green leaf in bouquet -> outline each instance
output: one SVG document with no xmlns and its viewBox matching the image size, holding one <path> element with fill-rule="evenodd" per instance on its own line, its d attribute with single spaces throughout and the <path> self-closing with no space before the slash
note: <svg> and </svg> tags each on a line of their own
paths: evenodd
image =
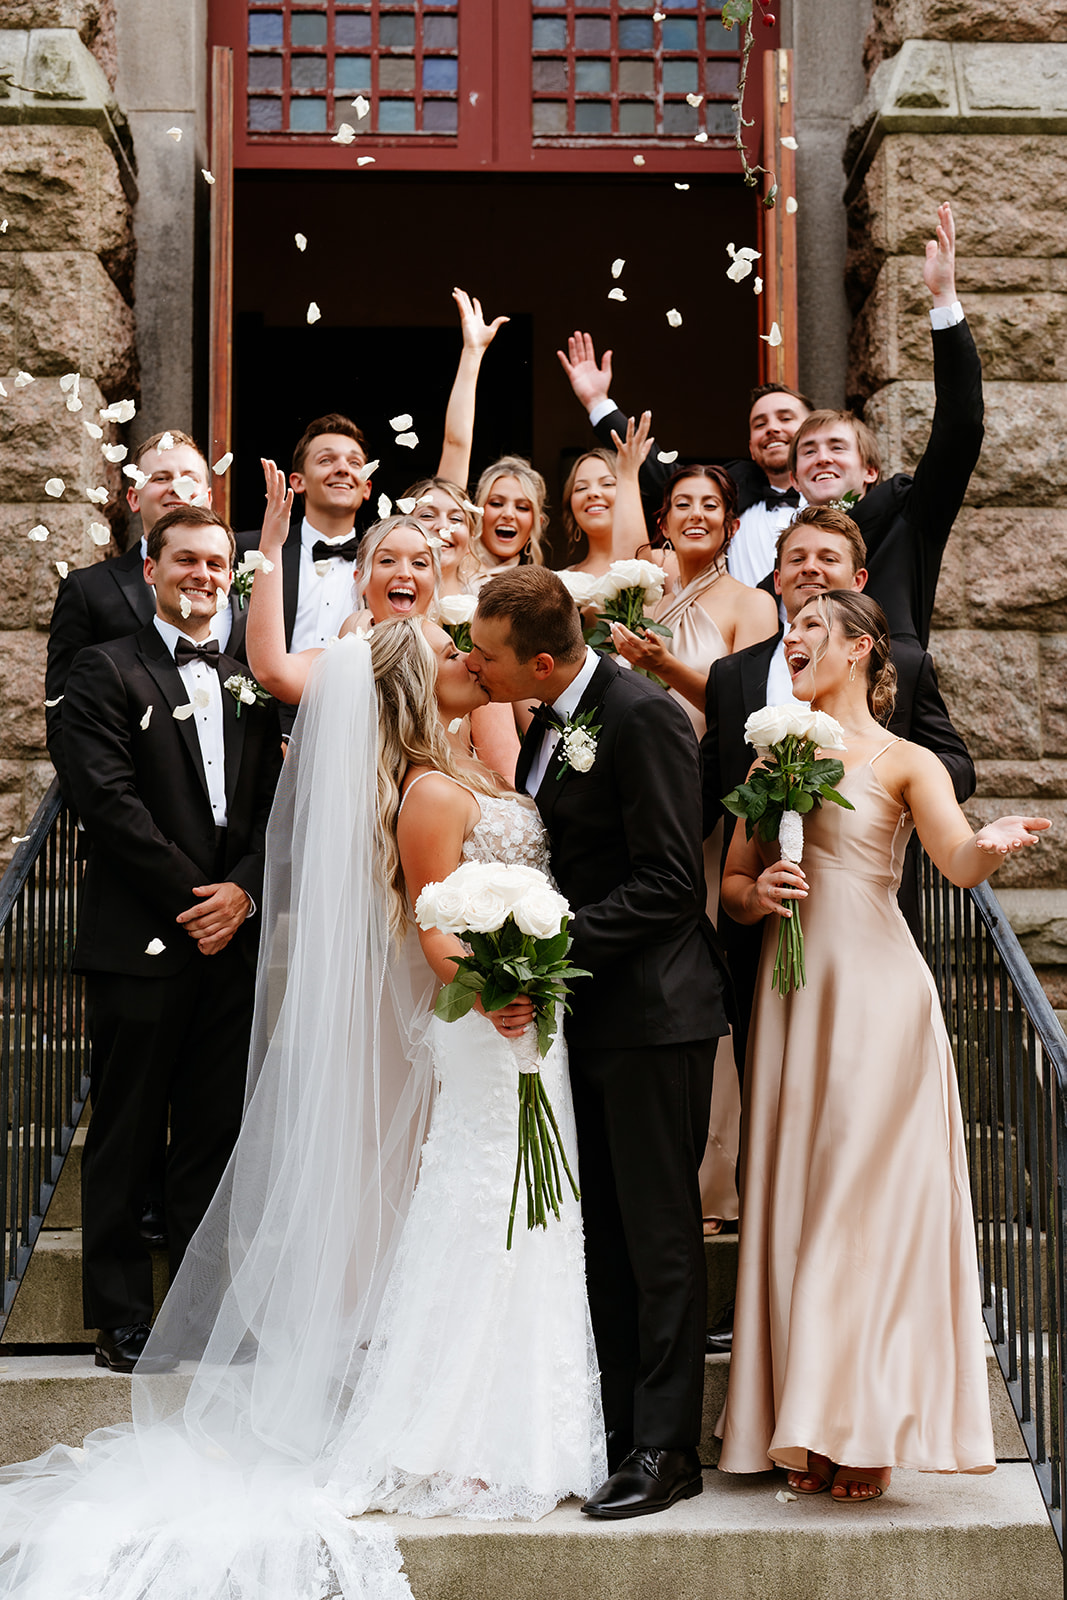
<svg viewBox="0 0 1067 1600">
<path fill-rule="evenodd" d="M 822 798 L 828 800 L 845 809 L 854 810 L 855 806 L 835 788 L 831 786 L 826 786 L 820 792 Z"/>
<path fill-rule="evenodd" d="M 673 638 L 673 630 L 657 622 L 652 621 L 647 618 L 642 618 L 641 625 L 646 632 L 651 632 L 668 639 Z"/>
<path fill-rule="evenodd" d="M 776 811 L 764 813 L 756 824 L 756 831 L 760 839 L 767 844 L 773 841 L 777 838 L 780 817 L 780 813 Z M 752 836 L 750 831 L 748 837 Z"/>
<path fill-rule="evenodd" d="M 452 1022 L 465 1016 L 473 1007 L 477 998 L 477 991 L 457 981 L 453 981 L 442 988 L 437 997 L 434 1009 L 436 1017 L 447 1022 Z"/>
<path fill-rule="evenodd" d="M 585 640 L 590 647 L 597 650 L 601 650 L 606 646 L 611 646 L 610 626 L 608 620 L 600 617 L 595 625 L 584 633 Z"/>
<path fill-rule="evenodd" d="M 487 980 L 482 992 L 482 1004 L 485 1012 L 493 1012 L 508 1006 L 519 997 L 520 989 L 515 983 L 505 984 L 502 980 L 503 975 L 495 970 Z"/>
<path fill-rule="evenodd" d="M 538 1051 L 541 1058 L 546 1056 L 556 1033 L 556 1015 L 554 1006 L 548 1006 L 537 1011 L 536 1022 L 538 1041 Z"/>
<path fill-rule="evenodd" d="M 817 780 L 817 784 L 838 784 L 844 776 L 844 764 L 835 758 L 820 758 L 808 767 L 808 778 Z"/>
<path fill-rule="evenodd" d="M 804 814 L 812 810 L 815 802 L 813 796 L 804 789 L 795 790 L 791 798 L 792 809 L 800 814 Z"/>
<path fill-rule="evenodd" d="M 564 928 L 556 935 L 551 938 L 534 940 L 534 960 L 538 968 L 553 964 L 565 957 L 572 941 L 568 931 Z"/>
<path fill-rule="evenodd" d="M 497 950 L 495 945 L 489 937 L 483 934 L 474 932 L 466 932 L 465 941 L 469 946 L 479 966 L 484 969 L 491 969 L 497 958 Z"/>
</svg>

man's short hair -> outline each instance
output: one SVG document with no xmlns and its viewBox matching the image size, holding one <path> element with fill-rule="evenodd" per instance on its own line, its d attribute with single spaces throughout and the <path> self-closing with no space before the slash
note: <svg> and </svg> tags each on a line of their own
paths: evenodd
<svg viewBox="0 0 1067 1600">
<path fill-rule="evenodd" d="M 362 430 L 348 417 L 339 413 L 329 413 L 315 419 L 309 423 L 294 449 L 292 467 L 293 472 L 302 473 L 309 448 L 316 437 L 327 434 L 339 435 L 351 439 L 359 445 L 366 460 L 367 454 L 367 443 Z"/>
<path fill-rule="evenodd" d="M 799 447 L 804 438 L 818 429 L 838 425 L 847 425 L 853 429 L 859 453 L 864 467 L 874 467 L 880 479 L 882 470 L 880 451 L 875 435 L 863 420 L 850 410 L 842 409 L 824 408 L 811 412 L 801 423 L 791 442 L 788 466 L 791 475 L 795 477 Z"/>
<path fill-rule="evenodd" d="M 769 395 L 781 393 L 789 395 L 799 401 L 810 412 L 815 410 L 814 402 L 805 394 L 781 383 L 769 383 L 756 386 L 750 392 L 750 412 L 757 402 Z"/>
<path fill-rule="evenodd" d="M 777 540 L 774 571 L 780 571 L 783 548 L 797 528 L 813 527 L 824 532 L 838 535 L 846 540 L 851 550 L 853 576 L 866 567 L 867 550 L 859 528 L 853 519 L 840 509 L 829 506 L 807 506 L 796 514 L 790 524 L 782 531 Z"/>
<path fill-rule="evenodd" d="M 506 619 L 509 626 L 509 644 L 519 662 L 525 663 L 541 652 L 551 655 L 556 663 L 567 664 L 577 659 L 585 649 L 579 612 L 567 589 L 557 574 L 549 568 L 532 565 L 505 569 L 489 579 L 479 590 L 477 612 L 483 620 Z"/>
<path fill-rule="evenodd" d="M 227 537 L 229 551 L 228 562 L 232 570 L 236 552 L 234 535 L 228 523 L 210 509 L 191 505 L 172 508 L 160 517 L 146 537 L 146 556 L 154 562 L 159 561 L 170 530 L 178 526 L 197 527 L 217 527 L 223 530 Z"/>
<path fill-rule="evenodd" d="M 146 453 L 159 449 L 161 442 L 168 431 L 173 446 L 182 446 L 190 448 L 199 456 L 204 463 L 206 478 L 210 485 L 210 478 L 206 457 L 200 447 L 190 435 L 180 430 L 171 429 L 153 434 L 136 446 L 130 458 L 133 465 L 139 465 Z"/>
</svg>

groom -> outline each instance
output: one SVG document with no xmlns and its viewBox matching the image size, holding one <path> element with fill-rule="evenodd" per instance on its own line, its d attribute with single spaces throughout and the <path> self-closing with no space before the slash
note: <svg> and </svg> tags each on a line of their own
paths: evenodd
<svg viewBox="0 0 1067 1600">
<path fill-rule="evenodd" d="M 520 752 L 515 786 L 534 796 L 551 841 L 553 875 L 573 910 L 571 959 L 594 976 L 576 982 L 566 1028 L 578 1135 L 589 1298 L 601 1374 L 610 1478 L 582 1507 L 591 1517 L 624 1518 L 655 1512 L 702 1490 L 698 1446 L 701 1425 L 706 1315 L 705 1267 L 697 1171 L 706 1140 L 716 1039 L 727 1031 L 723 972 L 704 911 L 699 756 L 690 721 L 661 689 L 585 647 L 577 608 L 555 572 L 532 566 L 501 571 L 479 594 L 468 667 L 494 701 L 543 701 Z"/>
</svg>

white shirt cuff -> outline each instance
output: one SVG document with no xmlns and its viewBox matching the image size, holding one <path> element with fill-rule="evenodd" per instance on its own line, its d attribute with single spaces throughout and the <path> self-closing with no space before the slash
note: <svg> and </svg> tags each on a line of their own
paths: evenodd
<svg viewBox="0 0 1067 1600">
<path fill-rule="evenodd" d="M 931 307 L 929 313 L 933 330 L 938 331 L 958 325 L 965 319 L 965 313 L 961 304 L 957 299 L 950 306 L 942 307 Z"/>
<path fill-rule="evenodd" d="M 609 398 L 605 398 L 594 405 L 588 413 L 590 423 L 594 427 L 616 409 L 615 403 Z"/>
</svg>

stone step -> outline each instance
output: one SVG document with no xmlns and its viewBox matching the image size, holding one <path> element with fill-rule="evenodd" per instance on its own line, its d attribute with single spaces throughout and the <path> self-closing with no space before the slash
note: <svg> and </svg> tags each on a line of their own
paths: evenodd
<svg viewBox="0 0 1067 1600">
<path fill-rule="evenodd" d="M 0 1438 L 0 1466 L 40 1454 L 56 1442 L 77 1445 L 88 1431 L 130 1421 L 130 1377 L 97 1367 L 91 1354 L 59 1356 L 11 1356 L 0 1358 L 0 1411 L 4 1422 Z M 1026 1450 L 991 1347 L 987 1347 L 987 1367 L 997 1461 L 1026 1461 Z M 700 1453 L 704 1466 L 715 1466 L 719 1457 L 719 1443 L 713 1431 L 724 1402 L 729 1370 L 728 1356 L 706 1357 L 703 1423 Z"/>
</svg>

